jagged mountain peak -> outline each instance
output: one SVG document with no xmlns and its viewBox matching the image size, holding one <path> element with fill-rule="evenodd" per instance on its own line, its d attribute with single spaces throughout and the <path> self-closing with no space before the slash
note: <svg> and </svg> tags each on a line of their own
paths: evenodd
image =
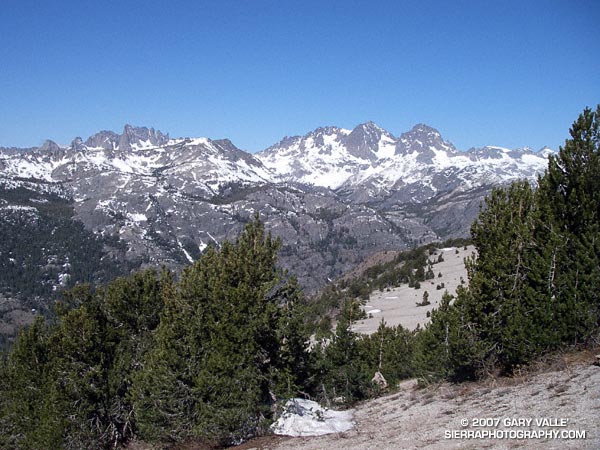
<svg viewBox="0 0 600 450">
<path fill-rule="evenodd" d="M 160 146 L 166 144 L 169 140 L 169 135 L 161 132 L 153 128 L 141 127 L 135 127 L 127 123 L 124 127 L 123 132 L 120 136 L 118 144 L 119 151 L 130 151 L 134 147 L 139 147 L 143 148 Z"/>
<path fill-rule="evenodd" d="M 410 131 L 402 133 L 398 141 L 396 152 L 397 155 L 404 155 L 415 152 L 424 154 L 431 153 L 433 148 L 447 151 L 445 152 L 455 153 L 456 149 L 452 144 L 444 140 L 438 130 L 430 126 L 423 123 L 418 123 Z"/>
<path fill-rule="evenodd" d="M 419 141 L 431 145 L 437 145 L 445 142 L 444 141 L 440 132 L 436 129 L 428 125 L 421 123 L 415 125 L 408 131 L 401 134 L 400 139 L 402 142 L 403 140 L 410 141 Z"/>
<path fill-rule="evenodd" d="M 414 133 L 432 135 L 436 135 L 441 137 L 441 133 L 436 129 L 426 124 L 422 123 L 418 123 L 413 126 L 409 133 Z"/>
<path fill-rule="evenodd" d="M 80 151 L 84 149 L 84 145 L 83 140 L 81 137 L 75 137 L 71 143 L 70 148 L 76 151 Z"/>
<path fill-rule="evenodd" d="M 226 138 L 222 139 L 212 140 L 213 143 L 221 147 L 226 150 L 233 151 L 241 151 L 238 147 L 234 145 L 232 141 L 229 139 Z"/>
<path fill-rule="evenodd" d="M 343 134 L 347 134 L 348 130 L 335 126 L 326 126 L 322 127 L 319 127 L 312 131 L 308 132 L 305 136 L 306 137 L 318 135 L 322 135 Z"/>
<path fill-rule="evenodd" d="M 369 122 L 362 123 L 353 128 L 349 135 L 361 135 L 380 138 L 382 136 L 386 136 L 390 138 L 395 139 L 395 137 L 389 132 L 372 121 L 367 121 Z"/>
<path fill-rule="evenodd" d="M 33 151 L 33 155 L 34 154 L 43 159 L 57 160 L 63 158 L 66 152 L 65 148 L 60 147 L 57 143 L 49 139 L 44 141 L 42 145 Z"/>
<path fill-rule="evenodd" d="M 111 150 L 115 148 L 118 144 L 120 136 L 116 133 L 112 131 L 108 130 L 103 130 L 91 136 L 84 142 L 87 147 L 98 148 L 103 148 L 107 150 Z"/>
<path fill-rule="evenodd" d="M 264 153 L 268 153 L 278 148 L 284 148 L 289 147 L 300 141 L 303 137 L 299 135 L 292 136 L 286 136 L 278 142 L 267 148 L 257 153 L 259 155 Z"/>
<path fill-rule="evenodd" d="M 53 141 L 48 139 L 49 140 L 45 140 L 43 144 L 37 149 L 40 152 L 44 152 L 53 153 L 61 150 L 61 148 L 58 144 Z"/>
<path fill-rule="evenodd" d="M 375 122 L 371 121 L 367 121 L 356 126 L 352 131 L 352 132 L 359 131 L 366 133 L 391 134 L 389 132 L 378 125 Z"/>
<path fill-rule="evenodd" d="M 381 158 L 381 150 L 386 144 L 394 142 L 396 139 L 393 135 L 370 120 L 369 122 L 357 125 L 345 139 L 345 143 L 350 154 L 359 158 L 374 161 Z"/>
</svg>

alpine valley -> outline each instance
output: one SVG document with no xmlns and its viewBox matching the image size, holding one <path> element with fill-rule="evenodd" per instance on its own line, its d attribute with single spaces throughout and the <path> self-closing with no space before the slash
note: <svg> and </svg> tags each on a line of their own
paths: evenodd
<svg viewBox="0 0 600 450">
<path fill-rule="evenodd" d="M 369 121 L 351 130 L 334 127 L 319 128 L 303 136 L 288 137 L 255 155 L 240 150 L 228 139 L 172 138 L 151 128 L 126 126 L 121 134 L 104 130 L 84 140 L 78 137 L 67 147 L 47 140 L 39 149 L 0 148 L 0 335 L 12 336 L 20 324 L 31 320 L 32 309 L 45 309 L 60 287 L 88 281 L 104 281 L 142 266 L 179 268 L 197 259 L 208 246 L 235 239 L 252 216 L 258 213 L 269 231 L 281 238 L 280 265 L 296 275 L 307 292 L 313 292 L 376 252 L 403 249 L 438 240 L 466 236 L 484 197 L 493 187 L 519 179 L 534 180 L 547 167 L 548 148 L 535 152 L 528 148 L 510 150 L 494 146 L 460 151 L 429 126 L 420 124 L 397 137 Z"/>
</svg>

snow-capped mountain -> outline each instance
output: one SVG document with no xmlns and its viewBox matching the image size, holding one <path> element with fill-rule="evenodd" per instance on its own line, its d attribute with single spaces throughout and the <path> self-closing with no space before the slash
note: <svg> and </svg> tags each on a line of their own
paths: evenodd
<svg viewBox="0 0 600 450">
<path fill-rule="evenodd" d="M 31 151 L 6 155 L 0 160 L 3 177 L 31 178 L 50 182 L 75 183 L 99 176 L 124 185 L 135 179 L 145 179 L 151 183 L 159 181 L 177 187 L 186 186 L 189 193 L 200 193 L 204 195 L 216 195 L 221 187 L 228 183 L 262 183 L 271 181 L 272 175 L 261 163 L 249 154 L 238 149 L 228 140 L 212 140 L 205 138 L 188 138 L 172 139 L 151 128 L 136 128 L 126 125 L 121 135 L 108 131 L 99 132 L 85 141 L 77 137 L 69 147 L 64 148 L 51 141 L 46 141 L 40 148 Z"/>
<path fill-rule="evenodd" d="M 338 276 L 370 254 L 381 250 L 398 249 L 435 240 L 466 235 L 483 197 L 494 186 L 518 178 L 533 178 L 546 167 L 547 149 L 537 153 L 527 149 L 511 150 L 494 147 L 459 151 L 431 127 L 421 124 L 397 137 L 370 121 L 350 130 L 334 127 L 319 128 L 303 136 L 289 137 L 255 155 L 240 150 L 228 140 L 212 140 L 208 138 L 172 138 L 152 128 L 125 126 L 122 132 L 102 131 L 86 139 L 77 138 L 66 148 L 48 140 L 39 148 L 25 150 L 0 148 L 0 204 L 9 216 L 11 205 L 39 209 L 42 202 L 52 202 L 59 198 L 68 203 L 74 219 L 83 223 L 85 230 L 119 243 L 119 259 L 125 255 L 130 263 L 179 265 L 196 259 L 206 247 L 236 237 L 249 217 L 259 212 L 272 232 L 282 238 L 281 264 L 297 275 L 306 288 L 313 289 Z"/>
<path fill-rule="evenodd" d="M 301 137 L 286 138 L 277 144 L 257 154 L 262 163 L 274 172 L 276 179 L 283 181 L 292 181 L 340 190 L 355 191 L 354 199 L 364 201 L 382 198 L 400 190 L 416 192 L 416 196 L 404 200 L 418 202 L 426 200 L 450 188 L 470 189 L 483 185 L 506 183 L 519 178 L 535 179 L 536 174 L 544 170 L 547 164 L 547 151 L 534 153 L 530 149 L 512 150 L 495 147 L 486 147 L 482 149 L 471 149 L 465 152 L 458 151 L 452 144 L 444 140 L 438 131 L 424 124 L 419 124 L 397 138 L 371 121 L 350 130 L 334 127 L 320 128 Z"/>
<path fill-rule="evenodd" d="M 389 133 L 371 122 L 357 126 L 353 131 L 336 127 L 319 128 L 303 136 L 287 137 L 281 141 L 256 155 L 274 174 L 276 179 L 282 181 L 291 181 L 334 189 L 341 187 L 351 178 L 358 175 L 378 165 L 379 161 L 391 157 L 395 150 L 395 138 Z"/>
</svg>

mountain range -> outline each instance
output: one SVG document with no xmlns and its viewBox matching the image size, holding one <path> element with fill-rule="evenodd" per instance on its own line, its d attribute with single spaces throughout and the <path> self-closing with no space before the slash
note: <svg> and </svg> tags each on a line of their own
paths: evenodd
<svg viewBox="0 0 600 450">
<path fill-rule="evenodd" d="M 292 272 L 309 292 L 338 277 L 372 253 L 407 248 L 432 241 L 466 236 L 484 196 L 495 186 L 523 178 L 532 180 L 547 167 L 548 148 L 535 152 L 528 148 L 512 150 L 493 146 L 459 151 L 435 129 L 421 123 L 398 137 L 369 121 L 350 130 L 324 126 L 302 136 L 287 137 L 257 154 L 245 152 L 226 139 L 172 138 L 152 128 L 125 126 L 121 134 L 103 130 L 84 140 L 76 137 L 68 147 L 47 141 L 37 149 L 0 148 L 0 222 L 10 223 L 16 212 L 28 207 L 29 222 L 39 220 L 40 206 L 58 201 L 69 204 L 71 220 L 82 223 L 85 232 L 104 240 L 104 258 L 128 262 L 128 267 L 166 265 L 174 268 L 195 260 L 210 245 L 218 245 L 226 239 L 234 239 L 251 216 L 259 212 L 268 230 L 282 239 L 281 265 Z M 36 264 L 43 264 L 57 255 L 47 254 Z M 0 254 L 0 259 L 14 259 L 15 255 Z M 69 261 L 55 261 L 62 268 Z"/>
</svg>

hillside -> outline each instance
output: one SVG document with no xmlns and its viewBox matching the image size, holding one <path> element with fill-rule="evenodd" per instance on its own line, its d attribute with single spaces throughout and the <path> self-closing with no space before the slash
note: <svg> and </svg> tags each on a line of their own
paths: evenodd
<svg viewBox="0 0 600 450">
<path fill-rule="evenodd" d="M 352 328 L 353 332 L 369 334 L 374 333 L 383 319 L 388 326 L 400 326 L 413 331 L 418 325 L 422 327 L 429 322 L 428 313 L 434 308 L 438 308 L 445 291 L 453 295 L 459 285 L 467 280 L 467 274 L 464 263 L 464 258 L 474 255 L 474 246 L 465 247 L 449 247 L 435 250 L 429 257 L 429 261 L 433 263 L 434 279 L 423 281 L 418 288 L 410 287 L 406 284 L 396 287 L 376 291 L 371 293 L 363 308 L 368 318 L 357 321 Z M 422 301 L 424 292 L 427 292 L 430 304 L 425 306 L 416 306 Z M 443 261 L 437 262 L 441 254 Z"/>
<path fill-rule="evenodd" d="M 341 450 L 387 450 L 410 449 L 438 450 L 471 448 L 502 449 L 596 449 L 600 447 L 600 435 L 597 418 L 600 413 L 600 366 L 592 364 L 595 359 L 593 351 L 565 354 L 539 369 L 509 378 L 488 379 L 478 383 L 450 384 L 446 383 L 420 388 L 414 379 L 400 383 L 396 392 L 357 405 L 354 409 L 355 429 L 344 433 L 302 438 L 271 437 L 256 440 L 234 448 L 238 450 L 311 450 L 318 449 Z M 446 439 L 445 431 L 484 430 L 495 430 L 551 430 L 586 431 L 586 439 Z M 470 420 L 481 418 L 500 419 L 500 425 L 485 427 L 461 426 L 462 418 Z M 566 427 L 535 426 L 535 419 L 568 419 Z M 530 426 L 503 426 L 504 419 L 533 419 Z"/>
</svg>

